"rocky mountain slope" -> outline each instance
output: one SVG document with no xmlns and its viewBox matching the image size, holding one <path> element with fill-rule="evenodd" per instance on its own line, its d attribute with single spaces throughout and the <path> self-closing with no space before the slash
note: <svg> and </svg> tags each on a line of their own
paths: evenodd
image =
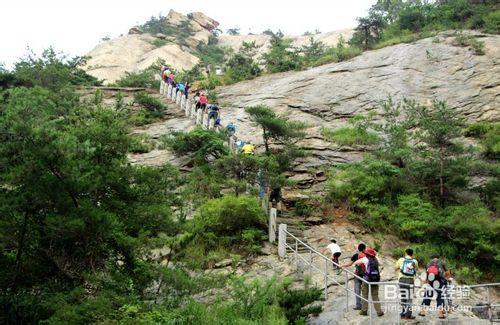
<svg viewBox="0 0 500 325">
<path fill-rule="evenodd" d="M 218 89 L 224 122 L 234 121 L 237 126 L 237 136 L 261 144 L 261 132 L 253 127 L 244 111 L 245 107 L 262 104 L 272 107 L 280 114 L 295 120 L 306 122 L 309 126 L 303 146 L 310 149 L 310 156 L 303 158 L 295 168 L 295 180 L 304 185 L 315 183 L 331 165 L 359 159 L 363 153 L 363 147 L 341 147 L 326 140 L 321 133 L 323 127 L 335 127 L 343 125 L 349 117 L 378 110 L 379 103 L 390 96 L 394 99 L 410 98 L 422 103 L 428 103 L 433 99 L 444 99 L 452 107 L 459 111 L 470 121 L 499 121 L 500 115 L 500 35 L 485 35 L 480 39 L 485 42 L 486 55 L 478 56 L 467 48 L 451 45 L 454 38 L 450 33 L 439 34 L 439 43 L 430 38 L 407 44 L 401 44 L 367 52 L 346 62 L 333 63 L 302 71 L 268 75 L 249 81 Z"/>
<path fill-rule="evenodd" d="M 152 34 L 146 33 L 137 26 L 130 29 L 129 33 L 114 39 L 101 42 L 91 51 L 87 54 L 90 58 L 84 68 L 88 73 L 108 83 L 112 83 L 122 77 L 125 72 L 136 72 L 148 67 L 159 59 L 164 60 L 179 70 L 188 70 L 198 63 L 197 48 L 198 44 L 207 43 L 212 31 L 219 26 L 218 22 L 200 12 L 195 12 L 185 15 L 171 10 L 166 17 L 165 24 L 174 30 L 189 29 L 192 35 L 182 39 L 178 35 Z M 220 35 L 219 42 L 220 46 L 238 50 L 243 42 L 254 42 L 259 48 L 256 54 L 256 58 L 266 51 L 269 45 L 270 35 L 227 35 Z M 346 40 L 351 37 L 353 29 L 344 30 L 317 34 L 310 36 L 286 36 L 294 40 L 294 46 L 301 46 L 307 44 L 312 36 L 317 41 L 321 41 L 330 46 L 336 45 L 341 35 Z"/>
</svg>

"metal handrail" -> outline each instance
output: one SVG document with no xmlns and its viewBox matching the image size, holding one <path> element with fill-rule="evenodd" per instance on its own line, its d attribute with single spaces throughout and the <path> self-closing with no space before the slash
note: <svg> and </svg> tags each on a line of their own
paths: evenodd
<svg viewBox="0 0 500 325">
<path fill-rule="evenodd" d="M 346 291 L 346 311 L 348 308 L 348 295 L 350 293 L 368 303 L 369 307 L 370 321 L 371 325 L 373 321 L 373 313 L 372 306 L 374 303 L 395 305 L 399 306 L 401 303 L 398 294 L 396 300 L 373 300 L 371 296 L 371 286 L 375 285 L 380 287 L 387 286 L 393 286 L 397 287 L 399 293 L 400 283 L 387 281 L 379 282 L 370 282 L 365 279 L 342 267 L 337 263 L 334 262 L 316 249 L 305 243 L 294 235 L 284 229 L 285 235 L 291 237 L 295 242 L 295 247 L 287 243 L 285 237 L 284 242 L 285 249 L 289 249 L 293 252 L 296 259 L 296 263 L 298 268 L 298 259 L 302 260 L 309 268 L 319 272 L 321 275 L 325 276 L 325 297 L 327 299 L 328 279 L 332 280 L 337 285 L 342 286 L 342 289 Z M 346 280 L 343 284 L 328 274 L 327 268 L 323 270 L 312 263 L 312 252 L 320 257 L 327 265 L 331 264 L 337 266 L 346 276 Z M 500 283 L 489 283 L 485 284 L 479 284 L 468 286 L 469 289 L 478 288 L 488 288 L 488 301 L 486 305 L 482 306 L 465 306 L 469 309 L 483 309 L 488 308 L 488 312 L 490 323 L 493 319 L 491 309 L 496 307 L 500 307 L 500 304 L 495 303 L 491 303 L 491 299 L 489 293 L 489 288 L 500 286 Z M 361 294 L 356 293 L 350 289 L 348 284 L 349 278 L 348 274 L 368 285 L 369 289 L 368 299 L 363 298 Z M 309 262 L 298 250 L 299 244 L 304 247 L 310 252 L 311 256 Z M 414 285 L 407 285 L 410 290 L 417 288 L 427 289 L 428 284 L 422 286 Z M 447 297 L 443 297 L 444 303 L 444 310 L 447 315 L 449 309 Z M 413 303 L 403 303 L 411 308 L 422 305 L 412 302 Z M 440 291 L 445 294 L 449 290 L 445 287 L 441 289 L 432 289 L 436 291 Z M 397 316 L 398 325 L 400 320 L 398 312 Z"/>
</svg>

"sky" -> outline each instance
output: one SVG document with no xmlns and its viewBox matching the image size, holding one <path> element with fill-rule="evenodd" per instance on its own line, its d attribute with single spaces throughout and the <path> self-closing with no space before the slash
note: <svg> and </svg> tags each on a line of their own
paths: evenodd
<svg viewBox="0 0 500 325">
<path fill-rule="evenodd" d="M 7 0 L 2 3 L 0 14 L 0 62 L 9 67 L 27 52 L 28 47 L 37 53 L 50 46 L 70 56 L 85 55 L 105 36 L 114 37 L 127 33 L 130 27 L 146 22 L 151 16 L 160 14 L 167 15 L 170 9 L 186 14 L 190 12 L 200 11 L 220 22 L 220 28 L 224 31 L 228 28 L 239 27 L 242 34 L 259 33 L 266 29 L 281 30 L 290 35 L 296 35 L 318 29 L 323 32 L 349 28 L 356 26 L 356 17 L 365 15 L 370 7 L 376 0 L 196 0 L 87 0 Z"/>
</svg>

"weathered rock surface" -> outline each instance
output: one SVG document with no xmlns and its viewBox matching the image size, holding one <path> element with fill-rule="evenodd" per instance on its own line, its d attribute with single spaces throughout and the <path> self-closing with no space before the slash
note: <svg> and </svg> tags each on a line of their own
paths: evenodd
<svg viewBox="0 0 500 325">
<path fill-rule="evenodd" d="M 236 135 L 241 139 L 250 140 L 258 144 L 262 143 L 260 131 L 255 128 L 244 111 L 245 107 L 260 104 L 264 104 L 274 108 L 276 112 L 293 120 L 306 122 L 311 126 L 302 145 L 309 150 L 310 155 L 299 160 L 295 170 L 313 173 L 326 170 L 335 164 L 361 159 L 364 149 L 341 147 L 325 140 L 321 133 L 323 127 L 336 127 L 344 124 L 349 117 L 373 111 L 377 114 L 379 103 L 391 96 L 396 100 L 406 97 L 425 104 L 430 103 L 432 99 L 442 99 L 447 101 L 450 106 L 459 111 L 470 121 L 498 121 L 500 117 L 500 35 L 485 35 L 480 39 L 485 42 L 486 55 L 482 56 L 475 55 L 468 49 L 451 45 L 453 38 L 450 33 L 440 35 L 441 42 L 436 43 L 430 38 L 409 44 L 402 44 L 367 52 L 346 62 L 329 64 L 298 72 L 289 72 L 265 76 L 218 89 L 220 102 L 223 108 L 222 115 L 224 123 L 235 122 L 237 130 Z M 300 175 L 301 180 L 306 180 L 306 176 Z"/>
<path fill-rule="evenodd" d="M 136 34 L 134 33 L 103 42 L 96 46 L 92 51 L 87 54 L 90 58 L 84 68 L 88 73 L 100 79 L 104 79 L 105 83 L 111 83 L 121 78 L 127 72 L 136 72 L 148 67 L 159 59 L 165 59 L 171 64 L 179 69 L 188 69 L 200 61 L 197 57 L 183 50 L 178 44 L 170 43 L 157 48 L 151 43 L 156 39 L 148 34 Z"/>
</svg>

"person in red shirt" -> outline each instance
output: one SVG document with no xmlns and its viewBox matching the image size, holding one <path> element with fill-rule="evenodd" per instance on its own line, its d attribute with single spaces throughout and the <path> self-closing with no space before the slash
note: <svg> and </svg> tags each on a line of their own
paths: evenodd
<svg viewBox="0 0 500 325">
<path fill-rule="evenodd" d="M 197 109 L 199 108 L 204 109 L 206 108 L 208 101 L 205 95 L 203 94 L 201 94 L 199 98 L 198 104 L 197 105 Z"/>
</svg>

